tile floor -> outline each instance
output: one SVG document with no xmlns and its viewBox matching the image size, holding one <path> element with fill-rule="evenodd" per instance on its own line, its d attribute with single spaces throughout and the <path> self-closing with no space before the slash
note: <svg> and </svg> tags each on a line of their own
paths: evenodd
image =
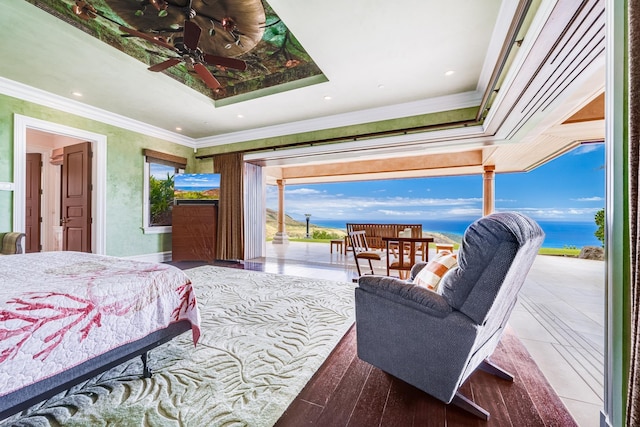
<svg viewBox="0 0 640 427">
<path fill-rule="evenodd" d="M 549 256 L 538 256 L 522 289 L 519 302 L 511 316 L 510 324 L 558 394 L 581 427 L 599 427 L 599 413 L 603 404 L 604 337 L 604 262 Z M 350 281 L 357 276 L 352 256 L 330 250 L 329 244 L 298 242 L 291 242 L 286 245 L 277 245 L 267 242 L 266 257 L 248 261 L 265 263 L 265 271 L 281 274 L 307 276 L 311 274 L 325 278 L 342 281 Z M 377 274 L 386 274 L 385 260 L 374 265 Z M 431 249 L 430 258 L 435 253 Z"/>
</svg>

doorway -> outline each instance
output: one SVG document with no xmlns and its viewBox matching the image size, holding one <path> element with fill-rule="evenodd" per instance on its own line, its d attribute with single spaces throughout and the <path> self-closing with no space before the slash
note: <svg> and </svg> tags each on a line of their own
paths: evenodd
<svg viewBox="0 0 640 427">
<path fill-rule="evenodd" d="M 91 240 L 90 210 L 92 205 L 90 187 L 93 183 L 91 179 L 91 160 L 90 155 L 93 143 L 70 137 L 27 128 L 26 211 L 25 223 L 26 227 L 25 252 L 71 250 L 88 252 L 92 249 Z M 68 218 L 70 214 L 64 212 L 83 213 L 83 217 Z M 70 190 L 74 193 L 72 197 L 68 194 Z M 82 170 L 78 171 L 77 163 Z"/>
<path fill-rule="evenodd" d="M 30 144 L 28 136 L 39 135 L 57 142 L 62 146 L 85 141 L 90 142 L 93 148 L 92 171 L 92 179 L 93 189 L 91 201 L 92 220 L 91 229 L 91 245 L 90 252 L 98 254 L 106 254 L 106 248 L 106 136 L 54 123 L 19 115 L 14 115 L 14 180 L 15 186 L 13 204 L 14 208 L 13 215 L 14 230 L 25 231 L 26 227 L 26 165 L 28 151 L 47 151 L 47 155 L 43 157 L 43 163 L 48 161 L 49 153 L 46 147 L 37 148 L 38 143 Z M 45 194 L 44 201 L 51 200 L 48 208 L 43 207 L 43 229 L 48 230 L 43 236 L 43 250 L 54 250 L 59 247 L 56 242 L 55 230 L 56 214 L 55 201 L 59 199 L 60 185 L 54 185 L 60 181 L 55 178 L 55 171 L 54 177 L 50 185 L 49 194 Z M 45 187 L 50 179 L 45 176 Z M 43 188 L 43 192 L 47 193 L 47 188 Z"/>
</svg>

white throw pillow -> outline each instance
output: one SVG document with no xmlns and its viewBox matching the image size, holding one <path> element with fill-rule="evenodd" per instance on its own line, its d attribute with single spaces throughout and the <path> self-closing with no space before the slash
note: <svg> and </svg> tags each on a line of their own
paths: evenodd
<svg viewBox="0 0 640 427">
<path fill-rule="evenodd" d="M 448 251 L 442 251 L 437 254 L 433 260 L 429 261 L 425 267 L 418 273 L 413 282 L 419 286 L 423 286 L 432 291 L 438 292 L 439 286 L 438 286 L 442 278 L 448 271 L 457 265 L 457 256 Z"/>
</svg>

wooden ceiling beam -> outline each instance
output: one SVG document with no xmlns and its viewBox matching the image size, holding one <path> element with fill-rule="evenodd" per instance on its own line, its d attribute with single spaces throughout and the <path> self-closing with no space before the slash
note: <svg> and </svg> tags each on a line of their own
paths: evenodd
<svg viewBox="0 0 640 427">
<path fill-rule="evenodd" d="M 286 167 L 282 167 L 282 179 L 293 179 L 333 176 L 370 174 L 438 169 L 477 166 L 482 165 L 483 159 L 482 150 L 471 151 L 439 154 L 432 154 L 419 156 L 382 159 L 365 160 L 350 162 L 337 162 L 333 163 Z"/>
</svg>

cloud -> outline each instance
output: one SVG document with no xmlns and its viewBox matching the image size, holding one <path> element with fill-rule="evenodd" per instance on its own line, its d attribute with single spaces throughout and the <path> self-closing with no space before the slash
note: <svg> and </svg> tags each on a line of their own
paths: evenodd
<svg viewBox="0 0 640 427">
<path fill-rule="evenodd" d="M 324 192 L 318 190 L 307 188 L 302 188 L 298 189 L 290 190 L 285 190 L 285 195 L 302 195 L 317 194 L 321 194 Z"/>
<path fill-rule="evenodd" d="M 572 155 L 581 155 L 589 153 L 597 150 L 602 148 L 603 147 L 603 143 L 585 143 L 587 144 L 582 144 L 573 150 L 571 152 Z"/>
<path fill-rule="evenodd" d="M 386 197 L 381 194 L 371 196 L 338 194 L 326 190 L 322 191 L 307 187 L 286 191 L 285 200 L 286 213 L 297 219 L 304 219 L 304 214 L 309 213 L 317 220 L 327 220 L 368 221 L 372 220 L 399 221 L 408 221 L 451 220 L 477 218 L 483 215 L 483 199 L 479 197 L 446 197 L 442 198 L 428 197 L 412 197 L 408 196 Z M 538 220 L 591 221 L 600 207 L 585 207 L 585 203 L 602 202 L 602 197 L 584 197 L 573 200 L 575 206 L 565 207 L 534 207 L 528 206 L 518 207 L 518 200 L 496 199 L 496 211 L 517 211 Z M 272 209 L 278 209 L 278 192 L 277 191 L 267 191 L 267 206 Z M 500 208 L 506 204 L 509 208 Z"/>
<path fill-rule="evenodd" d="M 588 197 L 571 199 L 569 199 L 573 201 L 586 202 L 590 202 L 603 201 L 606 199 L 605 198 L 597 196 L 592 196 L 594 197 Z"/>
<path fill-rule="evenodd" d="M 285 193 L 285 212 L 295 218 L 302 218 L 305 213 L 311 213 L 314 218 L 329 219 L 370 220 L 398 218 L 427 219 L 440 219 L 444 217 L 459 216 L 477 216 L 481 215 L 482 198 L 423 198 L 415 197 L 347 196 L 343 194 L 331 194 L 324 191 L 296 191 Z M 267 206 L 272 209 L 277 209 L 278 199 L 278 192 L 268 191 L 267 196 Z"/>
<path fill-rule="evenodd" d="M 459 217 L 477 217 L 482 216 L 483 212 L 483 208 L 458 208 L 456 209 L 452 209 L 448 211 L 448 215 Z"/>
<path fill-rule="evenodd" d="M 220 181 L 219 175 L 209 174 L 179 174 L 175 176 L 175 184 L 178 188 L 179 186 L 186 187 L 191 187 L 210 188 L 219 187 Z"/>
<path fill-rule="evenodd" d="M 392 197 L 382 198 L 358 196 L 337 196 L 319 192 L 314 193 L 306 193 L 286 194 L 285 201 L 288 211 L 290 207 L 301 206 L 309 207 L 312 206 L 332 207 L 346 209 L 365 208 L 372 209 L 402 207 L 433 207 L 440 206 L 444 207 L 483 203 L 481 198 L 420 198 Z M 277 194 L 272 194 L 270 198 L 273 203 L 277 202 Z M 312 195 L 315 197 L 286 197 L 295 195 L 300 196 Z"/>
<path fill-rule="evenodd" d="M 532 208 L 523 207 L 519 208 L 508 209 L 519 212 L 537 219 L 547 219 L 570 220 L 580 220 L 593 219 L 594 215 L 601 208 L 557 208 L 553 207 L 545 208 Z"/>
<path fill-rule="evenodd" d="M 408 211 L 386 210 L 378 210 L 377 212 L 387 216 L 406 217 L 411 217 L 415 218 L 419 217 L 425 213 L 421 211 Z"/>
</svg>

